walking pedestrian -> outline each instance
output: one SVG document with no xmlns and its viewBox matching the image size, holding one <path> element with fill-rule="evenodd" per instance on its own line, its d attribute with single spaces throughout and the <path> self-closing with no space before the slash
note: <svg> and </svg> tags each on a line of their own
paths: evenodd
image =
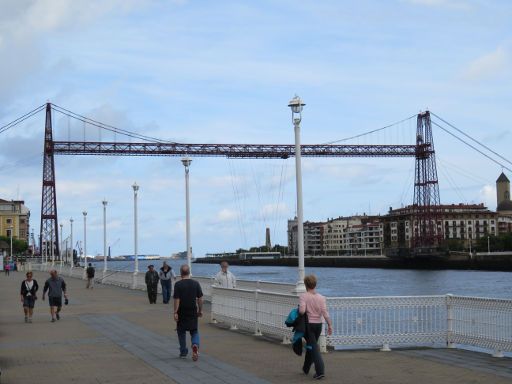
<svg viewBox="0 0 512 384">
<path fill-rule="evenodd" d="M 164 260 L 162 268 L 160 268 L 159 277 L 162 289 L 163 304 L 168 304 L 170 300 L 172 293 L 172 282 L 176 280 L 176 276 L 171 266 L 169 266 Z"/>
<path fill-rule="evenodd" d="M 33 310 L 37 296 L 36 294 L 39 288 L 37 281 L 33 279 L 33 273 L 30 271 L 26 273 L 26 279 L 22 282 L 20 291 L 21 299 L 23 306 L 25 318 L 25 323 L 32 323 Z"/>
<path fill-rule="evenodd" d="M 187 264 L 181 266 L 180 270 L 181 280 L 176 283 L 174 289 L 174 318 L 177 323 L 177 331 L 180 348 L 180 358 L 186 358 L 188 354 L 187 341 L 186 343 L 187 330 L 190 334 L 191 338 L 192 357 L 193 361 L 197 361 L 199 356 L 199 348 L 200 342 L 198 328 L 198 318 L 202 317 L 203 295 L 201 287 L 199 283 L 190 277 L 190 268 Z"/>
<path fill-rule="evenodd" d="M 324 363 L 319 348 L 318 341 L 322 331 L 323 319 L 328 325 L 328 334 L 332 335 L 332 323 L 327 309 L 325 297 L 316 292 L 317 279 L 315 275 L 307 275 L 304 279 L 307 292 L 303 293 L 300 297 L 299 312 L 302 314 L 306 313 L 308 319 L 306 335 L 307 348 L 303 367 L 303 371 L 307 376 L 314 362 L 316 374 L 312 377 L 315 379 L 323 379 L 325 375 Z"/>
<path fill-rule="evenodd" d="M 9 276 L 11 267 L 10 268 L 10 264 L 7 262 L 4 267 L 4 271 L 6 276 Z"/>
<path fill-rule="evenodd" d="M 88 267 L 86 270 L 87 278 L 87 282 L 86 289 L 93 289 L 94 287 L 95 268 L 91 265 L 93 264 L 89 262 Z"/>
<path fill-rule="evenodd" d="M 62 295 L 64 295 L 66 306 L 68 303 L 68 299 L 66 287 L 66 284 L 63 278 L 59 276 L 56 270 L 52 269 L 50 272 L 50 278 L 46 281 L 44 286 L 42 299 L 45 300 L 46 291 L 48 294 L 48 299 L 50 308 L 51 318 L 51 322 L 55 322 L 56 320 L 60 320 L 60 314 L 62 307 Z"/>
<path fill-rule="evenodd" d="M 145 275 L 145 281 L 147 288 L 147 292 L 150 304 L 156 304 L 157 296 L 157 291 L 158 287 L 159 277 L 158 273 L 154 270 L 154 266 L 149 264 L 148 269 L 148 270 Z"/>
<path fill-rule="evenodd" d="M 228 270 L 229 266 L 228 262 L 226 261 L 222 261 L 220 265 L 221 269 L 217 274 L 215 278 L 215 285 L 219 286 L 220 287 L 234 289 L 236 288 L 236 279 L 235 275 Z"/>
</svg>

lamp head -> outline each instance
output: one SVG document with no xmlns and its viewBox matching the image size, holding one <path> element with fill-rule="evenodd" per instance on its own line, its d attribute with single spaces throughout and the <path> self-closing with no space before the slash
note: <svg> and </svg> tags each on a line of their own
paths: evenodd
<svg viewBox="0 0 512 384">
<path fill-rule="evenodd" d="M 133 185 L 132 186 L 132 187 L 135 193 L 136 192 L 139 190 L 139 187 L 135 181 Z"/>
<path fill-rule="evenodd" d="M 106 207 L 108 203 L 106 200 L 103 200 L 102 202 L 103 206 L 105 206 Z"/>
<path fill-rule="evenodd" d="M 291 109 L 292 110 L 292 114 L 298 114 L 302 112 L 303 108 L 305 105 L 299 96 L 295 95 L 295 97 L 291 99 L 288 105 Z"/>
<path fill-rule="evenodd" d="M 181 159 L 182 162 L 185 167 L 189 167 L 192 161 L 193 160 L 188 157 L 185 157 Z"/>
<path fill-rule="evenodd" d="M 84 217 L 87 216 L 87 211 L 83 211 L 83 215 Z"/>
</svg>

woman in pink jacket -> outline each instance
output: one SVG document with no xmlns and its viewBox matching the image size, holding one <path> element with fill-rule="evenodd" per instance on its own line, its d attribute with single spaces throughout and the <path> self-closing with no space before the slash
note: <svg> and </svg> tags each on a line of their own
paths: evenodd
<svg viewBox="0 0 512 384">
<path fill-rule="evenodd" d="M 323 379 L 325 376 L 324 364 L 318 344 L 318 340 L 322 331 L 323 321 L 327 322 L 328 326 L 328 334 L 332 335 L 332 323 L 327 310 L 326 301 L 325 297 L 316 292 L 317 279 L 315 275 L 307 275 L 304 280 L 307 291 L 300 296 L 299 312 L 302 314 L 306 313 L 308 318 L 307 331 L 307 346 L 303 370 L 306 375 L 309 374 L 311 366 L 314 362 L 316 374 L 312 377 L 315 379 Z"/>
</svg>

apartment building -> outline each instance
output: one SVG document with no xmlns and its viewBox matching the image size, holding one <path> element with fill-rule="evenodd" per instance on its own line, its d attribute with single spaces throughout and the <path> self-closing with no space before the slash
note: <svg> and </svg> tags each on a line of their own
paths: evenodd
<svg viewBox="0 0 512 384">
<path fill-rule="evenodd" d="M 24 201 L 18 200 L 17 201 L 13 200 L 9 201 L 0 199 L 0 235 L 8 237 L 11 237 L 11 233 L 13 238 L 22 240 L 29 241 L 29 228 L 30 210 L 25 206 Z"/>
</svg>

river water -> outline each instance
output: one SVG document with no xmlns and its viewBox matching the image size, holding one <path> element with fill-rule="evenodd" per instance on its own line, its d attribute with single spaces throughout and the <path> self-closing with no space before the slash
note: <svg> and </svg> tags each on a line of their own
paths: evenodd
<svg viewBox="0 0 512 384">
<path fill-rule="evenodd" d="M 318 291 L 327 296 L 359 297 L 370 296 L 396 296 L 452 294 L 458 295 L 501 298 L 512 299 L 512 272 L 465 271 L 455 270 L 403 270 L 364 268 L 306 268 L 306 273 L 315 273 L 319 280 Z M 295 283 L 297 279 L 297 269 L 290 267 L 234 266 L 229 268 L 238 279 Z M 212 276 L 218 272 L 220 266 L 211 264 L 193 264 L 192 269 L 193 275 L 202 276 Z M 108 263 L 108 269 L 115 269 L 129 271 L 133 270 L 134 261 L 117 261 Z M 148 264 L 153 264 L 158 268 L 162 265 L 163 260 L 152 261 L 142 260 L 139 263 L 139 271 L 145 272 Z M 169 260 L 169 263 L 177 274 L 180 266 L 184 261 Z M 103 267 L 103 262 L 95 262 L 95 267 L 100 271 Z"/>
</svg>

